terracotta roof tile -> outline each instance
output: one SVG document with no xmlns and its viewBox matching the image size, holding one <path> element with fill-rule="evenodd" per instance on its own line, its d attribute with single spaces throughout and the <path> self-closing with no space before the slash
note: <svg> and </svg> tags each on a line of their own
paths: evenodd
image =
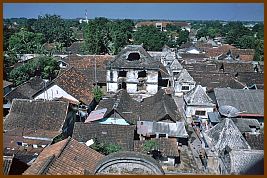
<svg viewBox="0 0 267 178">
<path fill-rule="evenodd" d="M 53 80 L 53 83 L 59 86 L 60 87 L 69 94 L 71 95 L 80 101 L 81 101 L 86 104 L 90 104 L 93 99 L 93 95 L 91 91 L 92 91 L 93 85 L 92 83 L 88 81 L 87 77 L 80 71 L 79 70 L 74 68 L 75 67 L 71 67 L 71 68 L 63 72 L 63 73 Z"/>
<path fill-rule="evenodd" d="M 90 172 L 94 172 L 94 169 L 98 161 L 105 156 L 90 148 L 84 144 L 82 144 L 75 140 L 70 138 L 64 140 L 54 144 L 44 149 L 42 153 L 38 157 L 31 167 L 27 169 L 24 173 L 24 175 L 35 175 L 39 174 L 54 175 L 83 175 L 86 168 Z"/>
</svg>

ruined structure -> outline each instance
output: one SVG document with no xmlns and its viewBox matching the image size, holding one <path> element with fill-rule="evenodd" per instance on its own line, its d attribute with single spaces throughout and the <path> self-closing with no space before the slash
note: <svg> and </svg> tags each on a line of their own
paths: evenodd
<svg viewBox="0 0 267 178">
<path fill-rule="evenodd" d="M 114 59 L 107 63 L 107 93 L 116 93 L 120 89 L 126 89 L 128 93 L 133 95 L 135 94 L 139 94 L 139 96 L 145 96 L 143 97 L 154 95 L 158 90 L 159 85 L 160 81 L 160 62 L 151 57 L 144 48 L 140 45 L 127 45 Z"/>
</svg>

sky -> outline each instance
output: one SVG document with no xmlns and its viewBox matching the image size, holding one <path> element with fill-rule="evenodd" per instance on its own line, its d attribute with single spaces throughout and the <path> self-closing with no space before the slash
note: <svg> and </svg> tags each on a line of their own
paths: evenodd
<svg viewBox="0 0 267 178">
<path fill-rule="evenodd" d="M 87 15 L 90 20 L 96 17 L 104 17 L 112 19 L 155 19 L 178 20 L 215 20 L 238 21 L 264 21 L 264 3 L 3 3 L 3 18 L 17 18 L 21 17 L 32 18 L 38 18 L 39 15 L 52 14 L 60 15 L 63 18 L 70 19 L 81 18 L 85 18 L 85 12 L 87 9 Z"/>
</svg>

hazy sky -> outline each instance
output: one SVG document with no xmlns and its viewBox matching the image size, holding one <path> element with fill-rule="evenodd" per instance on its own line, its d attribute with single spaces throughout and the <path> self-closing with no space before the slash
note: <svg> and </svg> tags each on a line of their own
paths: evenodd
<svg viewBox="0 0 267 178">
<path fill-rule="evenodd" d="M 87 10 L 88 18 L 102 17 L 120 19 L 130 18 L 131 19 L 158 19 L 181 20 L 231 20 L 264 21 L 264 3 L 3 3 L 3 17 L 6 18 L 21 17 L 32 18 L 36 18 L 40 15 L 49 14 L 54 14 L 59 15 L 63 18 L 76 18 L 85 17 L 85 10 Z"/>
</svg>

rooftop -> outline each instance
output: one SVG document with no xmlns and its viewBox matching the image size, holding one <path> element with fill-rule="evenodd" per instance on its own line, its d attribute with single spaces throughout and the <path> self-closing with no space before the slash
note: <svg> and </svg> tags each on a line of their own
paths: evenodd
<svg viewBox="0 0 267 178">
<path fill-rule="evenodd" d="M 105 156 L 90 148 L 84 144 L 82 144 L 72 138 L 68 138 L 64 140 L 47 147 L 44 149 L 35 161 L 24 173 L 24 175 L 84 175 L 85 171 L 90 171 L 88 172 L 93 173 L 96 165 L 98 161 Z"/>
<path fill-rule="evenodd" d="M 214 91 L 218 107 L 226 105 L 228 105 L 232 106 L 236 108 L 241 112 L 240 115 L 245 114 L 251 114 L 259 116 L 263 116 L 264 112 L 264 94 L 263 90 L 257 90 L 237 89 L 219 88 L 215 88 Z"/>
<path fill-rule="evenodd" d="M 39 129 L 62 132 L 61 131 L 66 118 L 69 104 L 65 102 L 53 101 L 40 101 L 34 100 L 18 99 L 14 99 L 11 107 L 10 112 L 7 116 L 4 122 L 4 130 L 10 130 L 19 128 L 27 128 L 37 130 Z"/>
</svg>

